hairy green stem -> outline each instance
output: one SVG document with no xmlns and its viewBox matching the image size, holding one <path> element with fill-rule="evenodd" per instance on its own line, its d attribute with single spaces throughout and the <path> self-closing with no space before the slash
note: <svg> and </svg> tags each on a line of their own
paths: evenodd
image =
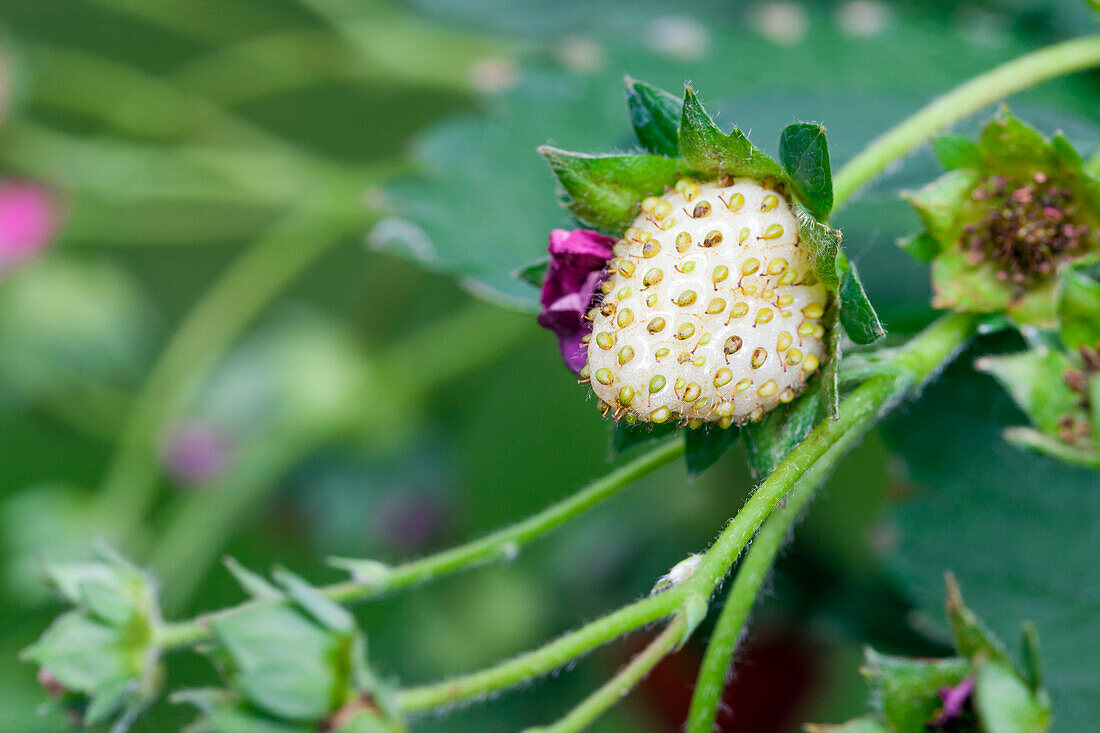
<svg viewBox="0 0 1100 733">
<path fill-rule="evenodd" d="M 665 656 L 674 651 L 690 632 L 685 618 L 678 614 L 658 636 L 606 683 L 553 725 L 526 729 L 525 733 L 576 733 L 585 729 L 601 715 L 622 700 Z"/>
<path fill-rule="evenodd" d="M 365 600 L 382 594 L 429 581 L 446 574 L 486 563 L 514 557 L 520 548 L 579 515 L 644 476 L 680 458 L 684 451 L 683 440 L 671 439 L 590 484 L 581 491 L 520 522 L 481 538 L 437 554 L 392 567 L 381 566 L 368 577 L 324 587 L 322 591 L 333 600 L 346 603 Z M 231 614 L 241 607 L 237 607 L 198 617 L 190 621 L 168 624 L 161 629 L 161 643 L 168 649 L 190 645 L 210 638 L 208 623 L 212 618 Z M 346 561 L 345 565 L 354 568 L 359 561 Z M 662 617 L 668 611 L 662 611 L 656 618 Z"/>
<path fill-rule="evenodd" d="M 752 546 L 738 569 L 735 581 L 709 641 L 699 673 L 687 722 L 687 733 L 710 733 L 715 723 L 728 669 L 753 605 L 781 546 L 817 489 L 828 477 L 838 460 L 861 439 L 872 423 L 868 422 L 843 434 L 833 446 L 828 457 L 818 461 L 805 473 L 788 496 L 786 505 L 770 516 L 753 540 Z M 896 375 L 873 377 L 860 388 L 870 394 L 882 411 L 914 391 L 954 355 L 959 344 L 963 343 L 976 323 L 972 316 L 947 316 L 896 355 L 895 366 L 899 369 Z"/>
<path fill-rule="evenodd" d="M 964 83 L 930 103 L 917 113 L 870 143 L 863 151 L 848 162 L 834 179 L 834 196 L 837 208 L 860 188 L 895 161 L 910 153 L 936 132 L 1002 99 L 1040 83 L 1068 74 L 1100 66 L 1100 36 L 1088 36 L 1053 45 L 1025 55 L 1001 65 Z"/>
</svg>

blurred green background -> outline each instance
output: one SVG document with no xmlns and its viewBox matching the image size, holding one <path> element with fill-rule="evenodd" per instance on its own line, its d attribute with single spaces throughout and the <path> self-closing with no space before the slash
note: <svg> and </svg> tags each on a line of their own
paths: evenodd
<svg viewBox="0 0 1100 733">
<path fill-rule="evenodd" d="M 0 272 L 0 731 L 56 731 L 64 720 L 34 713 L 46 696 L 16 652 L 38 636 L 59 609 L 40 581 L 43 559 L 82 556 L 101 537 L 157 572 L 171 619 L 234 603 L 242 594 L 217 560 L 228 553 L 255 570 L 282 564 L 320 583 L 342 577 L 323 563 L 330 554 L 398 561 L 486 532 L 560 498 L 611 466 L 607 427 L 559 361 L 553 337 L 533 324 L 534 291 L 510 275 L 542 254 L 549 228 L 568 223 L 534 148 L 548 140 L 572 149 L 615 149 L 630 139 L 621 83 L 624 73 L 671 88 L 691 79 L 727 125 L 736 122 L 770 152 L 784 123 L 809 118 L 827 124 L 836 166 L 932 96 L 999 62 L 1096 26 L 1086 3 L 1070 0 L 769 2 L 578 0 L 4 0 L 0 5 L 0 181 L 33 181 L 55 195 L 63 227 L 40 257 Z M 1023 420 L 990 380 L 972 373 L 970 356 L 848 458 L 815 502 L 770 583 L 727 696 L 723 731 L 794 731 L 805 721 L 841 721 L 863 711 L 866 693 L 858 672 L 862 646 L 909 654 L 942 653 L 942 571 L 954 568 L 973 607 L 1009 639 L 1022 618 L 1035 619 L 1047 650 L 1058 730 L 1085 731 L 1100 715 L 1100 572 L 1092 561 L 1100 531 L 1096 477 L 1015 452 L 1000 440 L 999 428 Z M 670 566 L 706 545 L 752 487 L 737 451 L 694 482 L 678 467 L 663 470 L 505 565 L 483 569 L 357 608 L 377 670 L 408 684 L 488 665 L 645 593 Z M 892 338 L 901 339 L 929 320 L 927 273 L 892 245 L 917 222 L 895 193 L 936 175 L 924 151 L 897 167 L 836 218 Z M 560 674 L 489 702 L 413 721 L 423 731 L 511 731 L 555 718 L 629 657 L 636 639 L 597 652 Z M 678 731 L 708 632 L 706 626 L 596 730 Z M 1049 133 L 1061 128 L 1089 155 L 1100 140 L 1100 78 L 1083 76 L 1045 85 L 1012 102 L 1016 112 Z M 216 671 L 202 658 L 178 654 L 168 660 L 173 689 L 217 683 Z M 192 708 L 162 702 L 144 716 L 138 731 L 177 731 L 196 716 Z M 975 348 L 999 350 L 1017 345 L 1002 338 Z"/>
</svg>

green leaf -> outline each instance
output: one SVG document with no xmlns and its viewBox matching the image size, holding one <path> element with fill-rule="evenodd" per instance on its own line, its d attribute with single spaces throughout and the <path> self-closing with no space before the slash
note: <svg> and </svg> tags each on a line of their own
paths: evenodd
<svg viewBox="0 0 1100 733">
<path fill-rule="evenodd" d="M 812 430 L 817 423 L 822 404 L 821 380 L 814 380 L 800 397 L 785 405 L 781 405 L 771 411 L 759 422 L 746 425 L 742 429 L 748 454 L 750 469 L 755 479 L 759 480 L 771 473 Z"/>
<path fill-rule="evenodd" d="M 685 430 L 685 458 L 687 469 L 690 475 L 695 476 L 701 473 L 712 465 L 726 453 L 736 441 L 741 432 L 739 428 L 733 427 L 723 429 L 715 425 L 709 425 L 698 428 Z"/>
<path fill-rule="evenodd" d="M 820 220 L 826 220 L 833 206 L 833 194 L 829 150 L 824 126 L 816 123 L 803 122 L 787 126 L 781 134 L 779 152 L 780 160 L 790 177 L 796 193 L 811 213 Z"/>
<path fill-rule="evenodd" d="M 930 262 L 941 252 L 941 245 L 937 239 L 927 232 L 921 232 L 901 238 L 897 242 L 898 246 L 909 255 L 921 262 Z"/>
<path fill-rule="evenodd" d="M 837 260 L 840 253 L 841 233 L 837 230 L 816 220 L 797 203 L 794 208 L 799 221 L 801 242 L 809 250 L 812 267 L 819 280 L 831 290 L 835 290 L 839 285 Z"/>
<path fill-rule="evenodd" d="M 142 670 L 133 668 L 124 649 L 122 630 L 90 618 L 86 614 L 74 611 L 62 615 L 51 625 L 36 643 L 22 652 L 22 658 L 48 670 L 68 689 L 93 696 L 101 687 L 119 679 L 136 679 Z"/>
<path fill-rule="evenodd" d="M 549 264 L 549 260 L 546 258 L 518 269 L 513 274 L 514 277 L 535 287 L 541 289 L 545 280 L 546 274 Z"/>
<path fill-rule="evenodd" d="M 692 168 L 710 179 L 725 174 L 750 177 L 758 179 L 769 177 L 785 179 L 785 173 L 777 163 L 754 146 L 736 126 L 728 136 L 716 126 L 699 101 L 691 86 L 685 88 L 679 135 L 679 150 Z"/>
<path fill-rule="evenodd" d="M 1066 267 L 1061 271 L 1062 296 L 1059 302 L 1059 314 L 1061 337 L 1066 346 L 1071 349 L 1077 349 L 1083 346 L 1094 348 L 1100 343 L 1100 283 L 1088 275 L 1073 268 Z"/>
<path fill-rule="evenodd" d="M 934 138 L 932 142 L 934 152 L 939 162 L 946 170 L 965 169 L 977 170 L 981 165 L 981 151 L 978 143 L 968 137 L 956 135 L 945 135 Z"/>
<path fill-rule="evenodd" d="M 882 714 L 896 731 L 923 731 L 926 723 L 932 720 L 941 703 L 938 692 L 941 688 L 954 686 L 960 683 L 968 674 L 970 666 L 966 659 L 953 658 L 934 660 L 912 659 L 883 655 L 869 648 L 866 652 L 866 673 L 872 693 L 872 698 Z"/>
<path fill-rule="evenodd" d="M 679 156 L 678 138 L 680 121 L 682 110 L 682 101 L 670 93 L 651 85 L 627 77 L 626 81 L 628 106 L 631 122 L 639 142 L 650 153 L 675 158 Z"/>
<path fill-rule="evenodd" d="M 570 152 L 544 145 L 538 149 L 553 171 L 567 196 L 566 207 L 584 223 L 605 231 L 620 232 L 629 226 L 638 215 L 640 202 L 646 197 L 660 195 L 675 184 L 678 175 L 684 168 L 682 161 L 651 155 L 609 155 L 597 156 Z"/>
<path fill-rule="evenodd" d="M 1044 696 L 1031 690 L 1006 661 L 988 660 L 979 667 L 976 681 L 974 695 L 977 712 L 986 733 L 1043 733 L 1049 729 L 1052 721 L 1052 711 Z"/>
<path fill-rule="evenodd" d="M 1096 531 L 1100 524 L 1100 503 L 1096 472 L 1052 461 L 1004 444 L 1001 431 L 1019 418 L 998 385 L 969 368 L 978 348 L 1001 348 L 1018 344 L 1009 334 L 984 340 L 923 392 L 920 400 L 889 422 L 884 435 L 902 459 L 909 481 L 906 498 L 896 503 L 884 524 L 896 532 L 896 544 L 886 551 L 889 568 L 925 619 L 942 619 L 944 569 L 952 569 L 966 593 L 967 603 L 1001 639 L 1016 636 L 1022 619 L 1033 619 L 1044 640 L 1045 685 L 1052 698 L 1059 731 L 1091 730 L 1100 716 L 1100 685 L 1094 660 L 1100 659 L 1100 619 L 1095 612 L 1100 586 L 1100 565 L 1095 560 Z"/>
<path fill-rule="evenodd" d="M 645 422 L 629 424 L 623 420 L 613 425 L 611 440 L 612 451 L 617 454 L 638 446 L 659 440 L 677 431 L 680 427 L 674 422 L 668 422 L 657 425 Z"/>
<path fill-rule="evenodd" d="M 885 330 L 867 296 L 859 277 L 856 267 L 844 258 L 841 266 L 844 272 L 839 289 L 840 304 L 839 309 L 840 321 L 849 337 L 857 344 L 864 345 L 871 344 L 885 336 Z"/>
</svg>

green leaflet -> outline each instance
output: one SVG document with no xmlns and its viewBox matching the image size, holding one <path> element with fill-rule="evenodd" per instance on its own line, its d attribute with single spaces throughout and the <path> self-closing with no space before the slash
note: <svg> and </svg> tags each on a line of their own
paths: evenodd
<svg viewBox="0 0 1100 733">
<path fill-rule="evenodd" d="M 761 179 L 771 177 L 785 180 L 785 172 L 778 164 L 752 144 L 736 127 L 727 135 L 718 128 L 705 110 L 691 87 L 686 86 L 679 132 L 679 150 L 690 166 L 707 178 L 714 178 L 723 174 Z"/>
<path fill-rule="evenodd" d="M 885 335 L 885 330 L 878 316 L 868 298 L 859 277 L 856 267 L 841 255 L 840 266 L 843 271 L 839 288 L 839 319 L 849 337 L 857 344 L 864 345 L 873 343 Z"/>
<path fill-rule="evenodd" d="M 683 106 L 681 100 L 659 88 L 627 77 L 626 81 L 628 106 L 632 125 L 640 144 L 650 153 L 675 158 L 679 156 L 679 125 Z"/>
<path fill-rule="evenodd" d="M 802 122 L 787 126 L 781 134 L 779 152 L 781 162 L 790 177 L 796 193 L 813 216 L 820 220 L 826 220 L 833 206 L 833 193 L 829 152 L 824 126 L 814 123 Z"/>
<path fill-rule="evenodd" d="M 682 161 L 651 155 L 612 155 L 596 156 L 570 152 L 544 145 L 539 150 L 555 174 L 567 197 L 566 207 L 584 223 L 605 231 L 620 232 L 630 225 L 637 215 L 640 202 L 646 197 L 663 194 L 665 189 L 674 185 L 678 173 L 685 172 Z"/>
</svg>

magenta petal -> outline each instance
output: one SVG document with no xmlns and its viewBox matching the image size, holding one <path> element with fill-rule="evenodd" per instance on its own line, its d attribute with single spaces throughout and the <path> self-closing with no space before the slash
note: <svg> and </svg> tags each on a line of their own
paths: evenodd
<svg viewBox="0 0 1100 733">
<path fill-rule="evenodd" d="M 558 336 L 561 354 L 567 366 L 578 374 L 586 362 L 586 348 L 582 341 L 583 337 L 592 331 L 590 323 L 585 317 L 604 274 L 603 270 L 612 254 L 613 239 L 589 230 L 555 230 L 551 233 L 549 249 L 551 256 L 541 296 L 542 309 L 537 321 Z"/>
</svg>

